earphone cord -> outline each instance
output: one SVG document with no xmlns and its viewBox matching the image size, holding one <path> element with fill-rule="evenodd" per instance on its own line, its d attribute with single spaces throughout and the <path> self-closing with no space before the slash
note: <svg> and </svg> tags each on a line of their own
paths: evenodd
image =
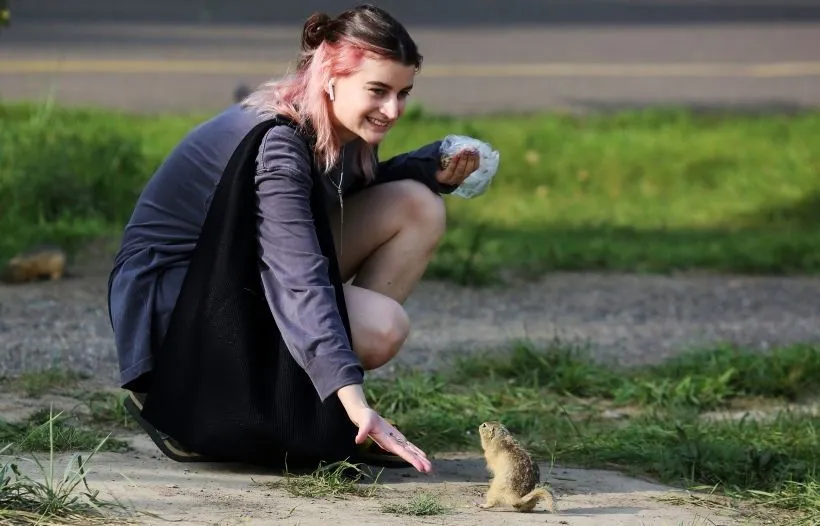
<svg viewBox="0 0 820 526">
<path fill-rule="evenodd" d="M 342 190 L 343 181 L 345 165 L 345 149 L 342 147 L 342 157 L 340 178 L 338 186 L 334 184 L 336 186 L 340 207 L 340 218 L 339 241 L 339 256 L 341 257 L 343 250 L 343 240 L 344 218 L 344 210 Z"/>
</svg>

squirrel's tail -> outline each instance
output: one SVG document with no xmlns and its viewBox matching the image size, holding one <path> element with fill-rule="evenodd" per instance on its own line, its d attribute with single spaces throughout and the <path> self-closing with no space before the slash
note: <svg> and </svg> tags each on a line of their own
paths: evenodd
<svg viewBox="0 0 820 526">
<path fill-rule="evenodd" d="M 532 511 L 539 500 L 544 500 L 547 508 L 550 512 L 554 512 L 554 501 L 552 493 L 547 489 L 543 487 L 538 487 L 520 498 L 513 506 L 517 511 L 526 512 Z"/>
</svg>

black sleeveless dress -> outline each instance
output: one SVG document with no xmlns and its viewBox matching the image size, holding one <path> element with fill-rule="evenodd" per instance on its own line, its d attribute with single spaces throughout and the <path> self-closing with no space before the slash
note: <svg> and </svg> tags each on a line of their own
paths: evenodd
<svg viewBox="0 0 820 526">
<path fill-rule="evenodd" d="M 274 467 L 311 468 L 322 462 L 333 462 L 354 456 L 356 430 L 336 396 L 322 402 L 305 371 L 299 366 L 286 347 L 267 304 L 258 268 L 256 228 L 254 179 L 256 155 L 265 133 L 274 125 L 294 126 L 312 149 L 314 138 L 281 116 L 256 125 L 237 147 L 219 182 L 167 330 L 151 374 L 142 418 L 186 447 L 215 461 L 241 462 Z M 328 258 L 330 275 L 345 328 L 352 341 L 341 278 L 318 173 L 315 169 L 311 206 L 322 253 Z"/>
</svg>

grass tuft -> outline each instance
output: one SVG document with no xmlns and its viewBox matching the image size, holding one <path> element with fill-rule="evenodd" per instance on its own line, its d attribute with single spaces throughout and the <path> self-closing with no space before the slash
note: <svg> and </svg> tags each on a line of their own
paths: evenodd
<svg viewBox="0 0 820 526">
<path fill-rule="evenodd" d="M 74 371 L 70 371 L 54 368 L 50 368 L 39 371 L 26 371 L 13 378 L 3 378 L 2 383 L 10 389 L 22 391 L 27 396 L 33 398 L 38 398 L 47 393 L 72 387 L 82 380 L 87 379 L 87 376 Z"/>
<path fill-rule="evenodd" d="M 101 448 L 106 451 L 126 451 L 130 448 L 126 442 L 108 437 L 104 440 L 103 433 L 82 427 L 78 419 L 62 412 L 55 414 L 49 409 L 41 409 L 36 411 L 21 423 L 11 423 L 0 420 L 0 442 L 10 443 L 10 449 L 17 452 L 40 452 L 53 450 L 59 452 L 74 451 L 92 449 L 99 443 Z"/>
<path fill-rule="evenodd" d="M 107 392 L 92 392 L 81 395 L 81 399 L 88 408 L 90 422 L 95 426 L 114 426 L 121 429 L 130 430 L 134 430 L 139 428 L 138 424 L 128 412 L 125 407 L 124 402 L 126 395 Z"/>
<path fill-rule="evenodd" d="M 400 515 L 419 516 L 431 516 L 447 514 L 451 511 L 449 507 L 443 504 L 438 496 L 426 492 L 416 494 L 410 498 L 407 502 L 399 503 L 387 503 L 381 506 L 381 511 L 385 513 Z"/>
<path fill-rule="evenodd" d="M 23 473 L 16 462 L 8 461 L 0 465 L 0 523 L 15 525 L 68 524 L 130 524 L 129 520 L 111 513 L 127 511 L 123 505 L 115 501 L 105 501 L 99 497 L 99 491 L 89 487 L 86 475 L 91 458 L 102 449 L 106 439 L 101 440 L 85 458 L 79 453 L 73 455 L 63 472 L 62 476 L 55 476 L 54 455 L 56 451 L 55 418 L 60 415 L 52 415 L 48 422 L 49 462 L 45 466 L 37 457 L 17 459 L 35 464 L 43 480 L 37 480 Z M 0 457 L 5 457 L 10 451 L 10 446 L 5 446 L 0 452 Z"/>
<path fill-rule="evenodd" d="M 283 481 L 261 483 L 262 485 L 271 489 L 284 489 L 293 496 L 313 498 L 344 498 L 348 496 L 364 497 L 368 498 L 376 495 L 379 488 L 378 481 L 381 471 L 373 477 L 368 467 L 361 464 L 355 464 L 345 461 L 341 461 L 320 466 L 312 472 L 307 474 L 295 475 L 288 473 Z M 372 482 L 366 485 L 362 483 L 364 478 L 373 478 Z"/>
</svg>

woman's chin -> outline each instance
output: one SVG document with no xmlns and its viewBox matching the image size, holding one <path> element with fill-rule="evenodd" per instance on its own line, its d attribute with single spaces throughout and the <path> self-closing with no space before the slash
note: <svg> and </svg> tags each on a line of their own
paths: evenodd
<svg viewBox="0 0 820 526">
<path fill-rule="evenodd" d="M 365 131 L 359 135 L 362 140 L 371 145 L 377 145 L 382 142 L 385 138 L 387 132 L 381 132 Z"/>
<path fill-rule="evenodd" d="M 372 146 L 375 146 L 381 143 L 384 139 L 384 134 L 366 133 L 368 134 L 363 134 L 359 136 L 363 141 Z"/>
</svg>

